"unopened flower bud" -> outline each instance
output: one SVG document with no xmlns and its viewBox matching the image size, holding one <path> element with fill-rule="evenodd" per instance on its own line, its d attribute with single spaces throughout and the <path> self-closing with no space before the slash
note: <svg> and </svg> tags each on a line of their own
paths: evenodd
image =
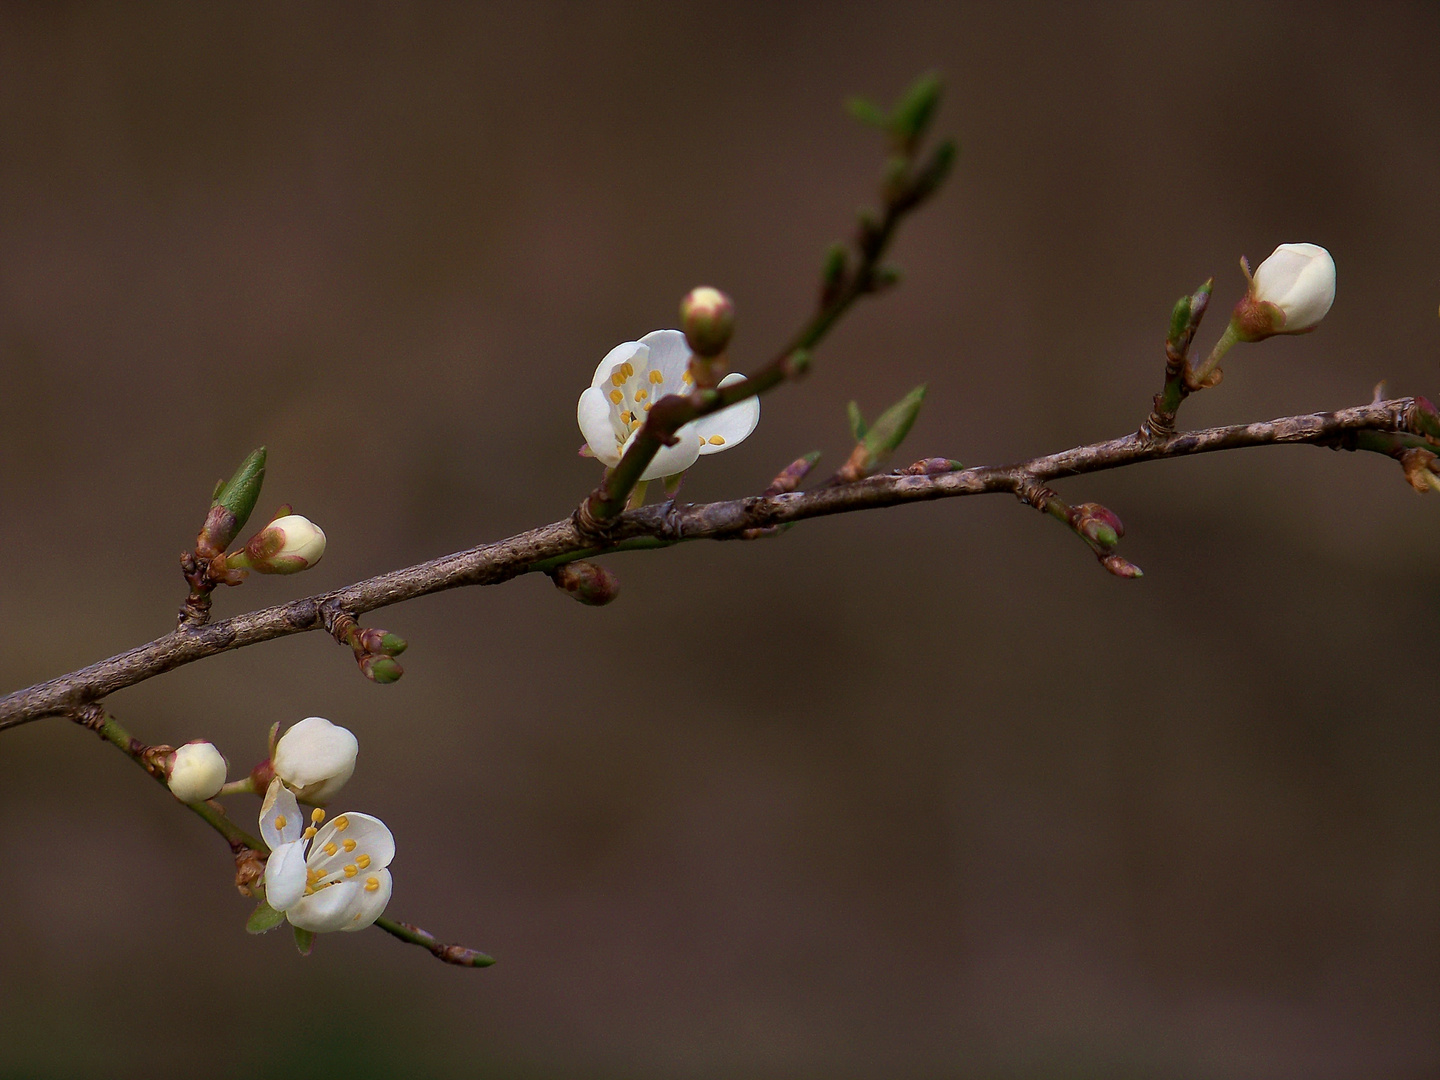
<svg viewBox="0 0 1440 1080">
<path fill-rule="evenodd" d="M 551 575 L 557 587 L 568 593 L 578 601 L 589 606 L 603 606 L 618 598 L 619 582 L 615 575 L 605 568 L 584 560 L 577 560 L 559 566 Z"/>
<path fill-rule="evenodd" d="M 308 717 L 289 728 L 277 741 L 271 761 L 272 770 L 295 794 L 300 801 L 311 803 L 324 803 L 334 796 L 353 773 L 358 749 L 358 741 L 349 730 L 320 717 Z"/>
<path fill-rule="evenodd" d="M 274 574 L 288 574 L 302 571 L 316 564 L 325 553 L 326 539 L 323 530 L 301 515 L 289 514 L 273 521 L 246 544 L 243 561 L 234 559 L 235 565 L 246 566 L 261 573 Z"/>
<path fill-rule="evenodd" d="M 702 286 L 694 289 L 683 299 L 680 307 L 681 325 L 691 350 L 700 357 L 713 358 L 723 353 L 733 333 L 734 325 L 734 306 L 732 300 L 724 293 L 712 287 Z"/>
<path fill-rule="evenodd" d="M 208 741 L 196 740 L 178 747 L 166 763 L 167 783 L 175 797 L 185 803 L 203 802 L 218 794 L 226 780 L 227 762 L 214 745 Z"/>
<path fill-rule="evenodd" d="M 356 640 L 356 645 L 361 653 L 369 653 L 390 656 L 398 656 L 406 650 L 408 643 L 396 634 L 377 628 L 367 628 L 360 631 Z"/>
<path fill-rule="evenodd" d="M 1335 297 L 1336 273 L 1334 261 L 1326 248 L 1306 243 L 1279 245 L 1252 274 L 1247 295 L 1235 307 L 1231 323 L 1239 340 L 1253 342 L 1278 334 L 1297 334 L 1313 330 L 1330 310 Z"/>
<path fill-rule="evenodd" d="M 366 654 L 359 659 L 359 668 L 366 678 L 378 684 L 390 684 L 399 680 L 403 674 L 403 667 L 389 655 Z"/>
<path fill-rule="evenodd" d="M 1110 553 L 1116 547 L 1120 538 L 1124 536 L 1124 526 L 1116 514 L 1104 506 L 1094 503 L 1083 503 L 1073 508 L 1075 530 L 1098 552 Z"/>
</svg>

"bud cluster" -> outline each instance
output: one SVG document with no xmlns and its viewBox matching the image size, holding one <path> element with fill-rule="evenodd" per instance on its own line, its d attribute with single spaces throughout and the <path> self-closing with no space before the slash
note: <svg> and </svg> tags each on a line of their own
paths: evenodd
<svg viewBox="0 0 1440 1080">
<path fill-rule="evenodd" d="M 406 640 L 386 630 L 360 627 L 352 616 L 342 613 L 335 618 L 330 631 L 337 641 L 351 647 L 360 670 L 371 681 L 382 685 L 397 682 L 403 675 L 403 668 L 394 658 L 403 653 L 408 646 Z"/>
<path fill-rule="evenodd" d="M 288 505 L 281 507 L 269 524 L 237 551 L 228 550 L 248 520 L 258 500 L 264 479 L 266 452 L 263 446 L 249 455 L 229 481 L 218 483 L 194 550 L 181 555 L 182 570 L 191 590 L 180 616 L 181 626 L 202 626 L 209 616 L 210 594 L 218 584 L 239 585 L 251 570 L 268 574 L 296 573 L 315 565 L 324 554 L 326 541 L 323 531 L 307 518 L 293 513 Z"/>
</svg>

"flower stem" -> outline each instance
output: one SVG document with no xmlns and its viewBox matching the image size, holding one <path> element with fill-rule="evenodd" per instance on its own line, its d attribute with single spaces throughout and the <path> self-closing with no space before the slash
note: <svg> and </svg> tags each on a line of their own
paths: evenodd
<svg viewBox="0 0 1440 1080">
<path fill-rule="evenodd" d="M 414 925 L 381 917 L 373 925 L 408 943 L 422 946 L 444 962 L 460 966 L 476 968 L 492 966 L 495 962 L 492 957 L 482 952 L 464 946 L 439 942 L 434 935 Z"/>
<path fill-rule="evenodd" d="M 79 711 L 74 718 L 125 754 L 160 784 L 168 789 L 163 770 L 159 769 L 148 753 L 152 748 L 136 739 L 125 727 L 98 705 L 90 705 Z M 241 847 L 250 849 L 261 854 L 268 854 L 268 846 L 229 820 L 220 806 L 209 803 L 186 803 L 185 806 L 205 821 L 231 844 L 232 848 Z"/>
<path fill-rule="evenodd" d="M 1221 360 L 1239 339 L 1233 319 L 1227 326 L 1204 363 L 1189 376 L 1190 389 L 1198 389 L 1204 387 L 1205 381 L 1218 366 Z"/>
</svg>

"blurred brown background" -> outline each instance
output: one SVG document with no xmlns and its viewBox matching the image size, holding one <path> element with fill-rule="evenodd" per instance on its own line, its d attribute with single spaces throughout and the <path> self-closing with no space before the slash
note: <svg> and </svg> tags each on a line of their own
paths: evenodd
<svg viewBox="0 0 1440 1080">
<path fill-rule="evenodd" d="M 178 671 L 111 698 L 113 712 L 152 742 L 212 737 L 241 772 L 260 756 L 267 725 L 320 713 L 359 734 L 361 766 L 340 803 L 382 815 L 399 839 L 393 914 L 496 954 L 491 971 L 456 971 L 378 932 L 325 938 L 303 962 L 282 934 L 248 939 L 224 845 L 115 754 L 59 719 L 0 737 L 0 1076 L 988 1077 L 1359 1078 L 1440 1076 L 1440 743 L 1433 705 L 1439 499 L 1416 499 L 1390 462 L 1295 447 L 1159 464 L 1060 484 L 1121 514 L 1142 582 L 1109 579 L 1072 536 L 1009 499 L 965 500 L 808 523 L 777 542 L 695 546 L 610 560 L 625 589 L 612 608 L 582 609 L 540 578 L 432 597 L 370 618 L 411 640 L 403 682 L 376 688 L 322 635 L 278 641 Z M 825 347 L 810 381 L 775 393 L 749 443 L 692 471 L 689 499 L 750 494 L 805 449 L 844 460 L 846 399 L 874 412 L 922 380 L 932 392 L 906 453 L 1000 462 L 1133 430 L 1161 381 L 1161 340 L 1172 301 L 1213 273 L 1222 313 L 1241 291 L 1236 259 L 1293 240 L 1327 244 L 1339 263 L 1339 300 L 1319 334 L 1238 349 L 1223 388 L 1186 406 L 1195 427 L 1362 402 L 1383 377 L 1394 393 L 1440 393 L 1439 10 L 1428 4 L 1064 4 L 12 5 L 0 6 L 0 525 L 3 688 L 25 686 L 166 632 L 184 595 L 175 557 L 194 538 L 212 482 L 262 442 L 272 463 L 261 512 L 288 500 L 328 530 L 330 551 L 315 572 L 216 594 L 218 616 L 320 590 L 565 516 L 598 475 L 576 452 L 575 401 L 606 349 L 673 321 L 679 296 L 704 281 L 737 297 L 740 368 L 765 356 L 809 308 L 822 251 L 873 192 L 880 146 L 838 107 L 853 92 L 888 99 L 928 67 L 950 80 L 940 126 L 964 144 L 955 182 L 900 240 L 904 286 L 860 310 Z"/>
</svg>

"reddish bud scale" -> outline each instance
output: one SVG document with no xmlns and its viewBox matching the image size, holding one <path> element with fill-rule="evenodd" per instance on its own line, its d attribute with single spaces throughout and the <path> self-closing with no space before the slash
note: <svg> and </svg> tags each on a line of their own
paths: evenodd
<svg viewBox="0 0 1440 1080">
<path fill-rule="evenodd" d="M 1276 305 L 1267 301 L 1256 300 L 1253 296 L 1247 295 L 1238 302 L 1232 314 L 1232 324 L 1235 328 L 1239 340 L 1254 343 L 1281 332 L 1286 320 L 1283 311 Z"/>
<path fill-rule="evenodd" d="M 558 567 L 551 575 L 557 587 L 566 592 L 579 602 L 588 606 L 602 606 L 614 601 L 619 595 L 619 580 L 607 569 L 584 560 L 577 560 Z"/>
</svg>

